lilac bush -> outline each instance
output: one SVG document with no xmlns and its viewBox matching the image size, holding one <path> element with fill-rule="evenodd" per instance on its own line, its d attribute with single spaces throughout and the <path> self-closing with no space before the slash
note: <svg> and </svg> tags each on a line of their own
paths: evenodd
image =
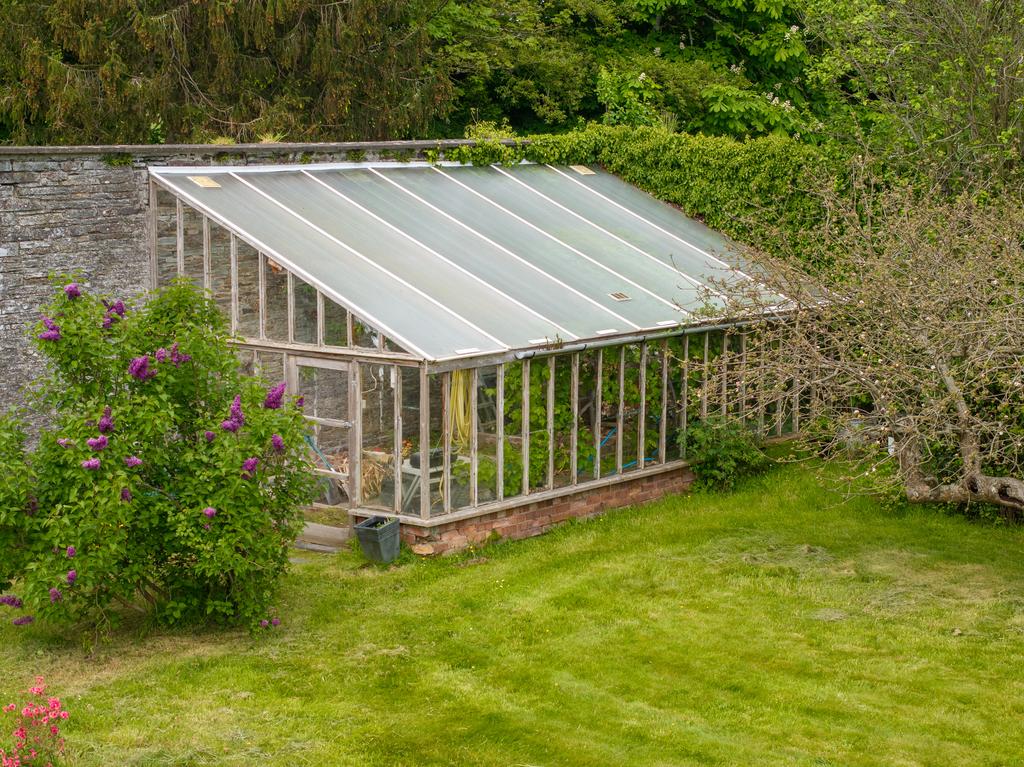
<svg viewBox="0 0 1024 767">
<path fill-rule="evenodd" d="M 54 410 L 56 417 L 31 450 L 17 412 L 0 419 L 0 551 L 0 618 L 26 626 L 34 620 L 107 622 L 126 610 L 143 611 L 166 623 L 200 620 L 242 623 L 257 627 L 269 616 L 276 585 L 287 564 L 287 550 L 301 528 L 301 507 L 310 501 L 314 483 L 305 458 L 306 421 L 284 385 L 240 375 L 223 318 L 214 303 L 184 281 L 163 289 L 140 308 L 92 294 L 84 283 L 63 280 L 32 334 L 49 367 L 33 387 L 38 406 Z"/>
</svg>

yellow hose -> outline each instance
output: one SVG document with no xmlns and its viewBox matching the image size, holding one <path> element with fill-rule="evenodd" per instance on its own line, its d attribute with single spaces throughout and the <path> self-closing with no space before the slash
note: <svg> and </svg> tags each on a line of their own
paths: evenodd
<svg viewBox="0 0 1024 767">
<path fill-rule="evenodd" d="M 456 370 L 451 377 L 451 383 L 449 417 L 449 426 L 453 442 L 463 451 L 468 449 L 472 424 L 471 401 L 471 384 L 472 378 L 470 372 L 466 370 Z"/>
</svg>

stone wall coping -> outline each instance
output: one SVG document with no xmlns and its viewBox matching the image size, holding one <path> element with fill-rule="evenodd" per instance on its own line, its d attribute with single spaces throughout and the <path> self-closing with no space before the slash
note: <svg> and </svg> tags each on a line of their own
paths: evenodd
<svg viewBox="0 0 1024 767">
<path fill-rule="evenodd" d="M 434 139 L 428 140 L 363 141 L 333 142 L 295 142 L 228 144 L 143 144 L 26 146 L 22 145 L 0 145 L 0 157 L 64 158 L 69 157 L 118 155 L 126 154 L 138 157 L 156 157 L 184 154 L 217 155 L 234 154 L 263 154 L 330 153 L 334 152 L 391 150 L 422 151 L 433 149 L 448 149 L 479 144 L 477 139 Z M 499 139 L 498 143 L 506 146 L 527 143 L 525 139 L 507 139 Z"/>
</svg>

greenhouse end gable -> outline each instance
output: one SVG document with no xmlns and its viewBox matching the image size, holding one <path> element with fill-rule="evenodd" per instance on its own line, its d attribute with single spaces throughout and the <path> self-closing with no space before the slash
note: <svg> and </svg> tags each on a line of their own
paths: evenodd
<svg viewBox="0 0 1024 767">
<path fill-rule="evenodd" d="M 151 269 L 154 287 L 183 275 L 206 289 L 229 318 L 244 366 L 303 395 L 311 430 L 309 457 L 321 479 L 321 497 L 314 510 L 333 520 L 371 514 L 398 516 L 406 526 L 429 528 L 592 491 L 645 477 L 678 476 L 685 469 L 686 424 L 714 412 L 744 411 L 758 389 L 745 364 L 743 325 L 716 324 L 717 279 L 751 279 L 728 239 L 597 167 L 533 165 L 476 167 L 439 163 L 339 163 L 232 167 L 150 167 Z M 776 396 L 762 405 L 759 427 L 768 434 L 798 427 L 799 402 Z"/>
</svg>

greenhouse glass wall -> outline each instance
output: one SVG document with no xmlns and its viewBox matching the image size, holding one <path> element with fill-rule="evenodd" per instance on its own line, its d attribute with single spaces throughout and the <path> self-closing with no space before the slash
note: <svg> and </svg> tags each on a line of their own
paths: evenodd
<svg viewBox="0 0 1024 767">
<path fill-rule="evenodd" d="M 765 436 L 798 429 L 804 402 L 792 381 L 770 381 L 746 353 L 750 325 L 724 323 L 713 315 L 723 304 L 713 278 L 750 279 L 728 239 L 609 174 L 587 166 L 466 167 L 440 163 L 341 163 L 328 165 L 217 167 L 151 167 L 152 277 L 155 287 L 183 275 L 207 291 L 228 317 L 243 366 L 303 396 L 310 427 L 309 460 L 321 479 L 319 510 L 397 515 L 406 523 L 471 516 L 686 466 L 687 430 L 715 415 L 734 415 Z"/>
</svg>

